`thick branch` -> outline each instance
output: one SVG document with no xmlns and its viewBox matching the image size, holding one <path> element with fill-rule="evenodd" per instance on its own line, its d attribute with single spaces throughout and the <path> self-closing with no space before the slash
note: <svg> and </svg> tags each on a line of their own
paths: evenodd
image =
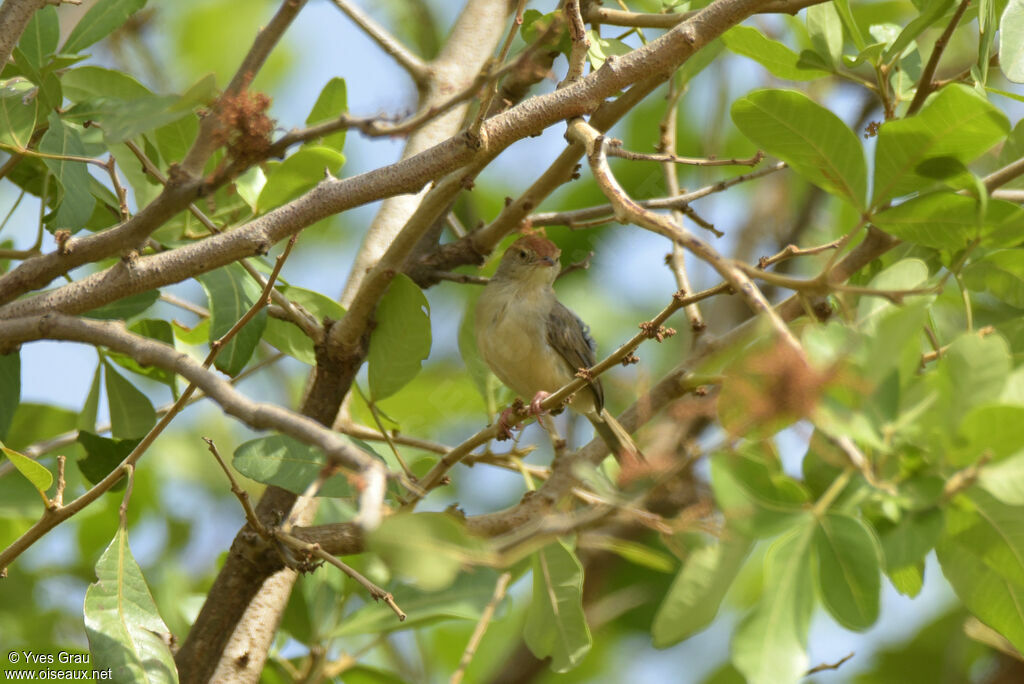
<svg viewBox="0 0 1024 684">
<path fill-rule="evenodd" d="M 491 57 L 502 36 L 505 22 L 511 9 L 508 0 L 473 0 L 466 3 L 441 53 L 429 65 L 429 79 L 420 83 L 421 93 L 418 110 L 426 111 L 449 100 L 452 94 L 470 86 Z M 341 302 L 347 309 L 358 296 L 368 270 L 378 262 L 419 206 L 424 192 L 391 197 L 382 204 L 363 240 L 341 298 Z M 419 154 L 458 133 L 465 120 L 468 104 L 462 103 L 413 132 L 409 137 L 403 152 L 403 159 Z M 489 140 L 489 132 L 476 135 Z"/>
<path fill-rule="evenodd" d="M 47 4 L 47 0 L 5 0 L 0 7 L 0 67 L 7 64 L 16 45 L 34 13 Z"/>
<path fill-rule="evenodd" d="M 130 356 L 143 366 L 154 366 L 171 371 L 193 382 L 225 411 L 255 430 L 273 429 L 305 443 L 322 449 L 329 459 L 355 470 L 379 467 L 378 460 L 352 447 L 350 443 L 314 420 L 274 405 L 250 400 L 217 373 L 206 369 L 192 358 L 168 345 L 128 331 L 122 323 L 75 318 L 58 314 L 49 314 L 41 316 L 0 321 L 0 345 L 7 348 L 27 342 L 44 339 L 74 341 L 103 346 Z"/>
<path fill-rule="evenodd" d="M 82 312 L 120 298 L 198 275 L 246 256 L 265 252 L 272 244 L 325 217 L 371 201 L 419 190 L 426 183 L 477 158 L 495 155 L 513 142 L 556 122 L 592 111 L 632 82 L 645 80 L 594 115 L 597 129 L 611 124 L 659 84 L 666 74 L 715 37 L 756 10 L 765 0 L 720 0 L 701 11 L 699 16 L 673 29 L 659 39 L 620 58 L 607 60 L 600 70 L 556 92 L 538 96 L 484 122 L 478 141 L 456 136 L 396 164 L 342 180 L 328 180 L 295 201 L 234 230 L 185 247 L 117 266 L 42 295 L 11 303 L 0 309 L 0 317 L 13 317 L 55 310 L 67 313 Z M 31 287 L 39 287 L 69 268 L 60 254 L 56 253 L 26 263 L 0 279 L 1 302 L 27 291 L 23 270 L 35 272 Z M 477 254 L 485 254 L 537 204 L 522 198 L 514 211 L 502 215 L 494 224 L 472 236 Z M 116 252 L 129 236 L 114 229 L 80 241 L 90 247 L 90 262 Z M 538 183 L 544 182 L 545 195 L 567 178 L 583 147 L 574 147 L 561 156 Z M 72 256 L 83 247 L 74 239 L 65 246 Z M 35 262 L 48 259 L 50 268 L 28 267 Z M 149 212 L 159 199 L 138 214 L 136 219 Z M 166 219 L 183 205 L 170 203 L 171 212 Z M 17 287 L 8 288 L 8 278 L 19 282 Z M 384 249 L 392 243 L 390 238 L 380 245 Z M 382 249 L 369 264 L 378 262 Z M 361 273 L 357 262 L 354 273 Z"/>
</svg>

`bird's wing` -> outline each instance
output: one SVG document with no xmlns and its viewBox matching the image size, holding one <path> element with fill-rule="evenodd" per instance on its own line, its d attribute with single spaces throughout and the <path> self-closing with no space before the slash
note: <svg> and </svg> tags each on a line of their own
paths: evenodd
<svg viewBox="0 0 1024 684">
<path fill-rule="evenodd" d="M 589 368 L 596 363 L 596 346 L 589 334 L 589 329 L 576 315 L 557 300 L 548 315 L 546 330 L 547 341 L 567 363 L 571 373 L 575 374 L 581 368 Z M 603 408 L 603 389 L 599 380 L 595 379 L 588 384 L 593 393 L 597 412 Z"/>
</svg>

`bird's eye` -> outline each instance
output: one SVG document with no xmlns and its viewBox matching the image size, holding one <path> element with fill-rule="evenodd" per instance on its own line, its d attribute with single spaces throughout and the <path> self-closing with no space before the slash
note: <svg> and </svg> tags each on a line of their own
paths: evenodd
<svg viewBox="0 0 1024 684">
<path fill-rule="evenodd" d="M 520 249 L 518 253 L 521 259 L 526 259 L 528 255 L 526 250 L 522 249 Z"/>
</svg>

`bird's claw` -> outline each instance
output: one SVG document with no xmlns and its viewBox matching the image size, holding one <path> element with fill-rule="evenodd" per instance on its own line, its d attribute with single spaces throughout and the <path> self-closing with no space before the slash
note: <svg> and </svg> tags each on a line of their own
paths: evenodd
<svg viewBox="0 0 1024 684">
<path fill-rule="evenodd" d="M 542 402 L 550 396 L 550 393 L 543 391 L 538 391 L 531 401 L 529 407 L 529 413 L 534 416 L 540 417 L 538 416 L 549 414 L 548 410 L 541 407 Z"/>
<path fill-rule="evenodd" d="M 513 438 L 512 424 L 512 420 L 520 411 L 522 407 L 520 402 L 520 405 L 513 405 L 503 410 L 498 419 L 496 425 L 498 430 L 496 437 L 499 441 L 504 441 Z"/>
</svg>

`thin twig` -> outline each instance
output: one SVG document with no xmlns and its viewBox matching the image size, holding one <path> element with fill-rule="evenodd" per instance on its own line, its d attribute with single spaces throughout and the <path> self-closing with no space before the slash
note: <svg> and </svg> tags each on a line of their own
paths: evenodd
<svg viewBox="0 0 1024 684">
<path fill-rule="evenodd" d="M 387 30 L 357 6 L 347 0 L 332 0 L 333 4 L 344 13 L 406 71 L 418 85 L 422 83 L 429 77 L 429 66 Z"/>
<path fill-rule="evenodd" d="M 470 663 L 484 635 L 497 607 L 504 597 L 512 576 L 508 571 L 500 575 L 497 581 L 491 598 L 477 623 L 464 651 L 457 668 L 450 679 L 450 684 L 461 684 L 466 669 Z"/>
<path fill-rule="evenodd" d="M 366 441 L 386 441 L 390 439 L 394 443 L 412 447 L 435 453 L 447 453 L 451 447 L 438 443 L 414 437 L 410 437 L 394 431 L 386 435 L 371 428 L 346 421 L 336 421 L 332 428 L 342 433 Z"/>
<path fill-rule="evenodd" d="M 643 200 L 634 200 L 642 207 L 649 209 L 677 209 L 706 196 L 723 191 L 740 183 L 757 179 L 786 168 L 784 161 L 770 167 L 724 180 L 684 194 L 657 199 Z M 614 208 L 610 203 L 582 209 L 560 212 L 548 212 L 532 214 L 527 219 L 532 226 L 564 225 L 571 228 L 583 226 L 585 221 L 593 221 L 592 225 L 600 225 L 614 219 Z"/>
<path fill-rule="evenodd" d="M 316 557 L 334 566 L 350 577 L 365 588 L 374 600 L 383 600 L 392 610 L 400 621 L 404 621 L 407 616 L 396 603 L 392 594 L 386 591 L 340 560 L 322 549 L 319 544 L 309 543 L 279 529 L 272 530 L 274 537 L 290 547 Z"/>
<path fill-rule="evenodd" d="M 198 386 L 194 380 L 185 389 L 171 408 L 142 439 L 120 464 L 98 483 L 67 505 L 55 510 L 47 510 L 37 522 L 0 553 L 0 576 L 5 575 L 8 565 L 51 529 L 78 512 L 107 492 L 127 473 L 150 448 L 157 438 L 184 407 Z M 227 342 L 267 303 L 267 289 L 272 287 L 295 241 L 293 237 L 275 265 L 263 294 L 237 323 L 217 341 L 213 342 L 202 367 L 207 370 Z"/>
<path fill-rule="evenodd" d="M 430 274 L 439 280 L 448 281 L 463 284 L 485 285 L 489 282 L 489 278 L 481 276 L 445 271 L 434 271 Z"/>
<path fill-rule="evenodd" d="M 66 484 L 65 475 L 66 457 L 62 454 L 58 454 L 56 458 L 58 475 L 57 478 L 57 486 L 54 497 L 53 502 L 58 508 L 63 506 L 63 498 Z"/>
<path fill-rule="evenodd" d="M 590 44 L 580 7 L 580 0 L 566 0 L 564 11 L 568 19 L 568 31 L 571 42 L 571 50 L 569 56 L 569 67 L 565 79 L 557 86 L 561 88 L 579 80 L 583 75 Z"/>
<path fill-rule="evenodd" d="M 588 270 L 595 252 L 589 251 L 585 257 L 578 261 L 571 263 L 562 269 L 556 277 L 556 281 L 573 272 L 579 270 Z"/>
<path fill-rule="evenodd" d="M 340 130 L 354 129 L 368 137 L 395 137 L 405 135 L 453 109 L 460 104 L 477 96 L 482 86 L 492 81 L 496 81 L 509 72 L 517 68 L 524 57 L 522 56 L 502 67 L 484 69 L 466 86 L 441 103 L 428 106 L 408 117 L 398 121 L 393 121 L 381 116 L 367 117 L 354 117 L 344 113 L 335 119 L 303 129 L 292 131 L 273 142 L 267 150 L 265 156 L 269 158 L 283 156 L 287 149 L 293 145 L 316 139 Z"/>
<path fill-rule="evenodd" d="M 104 167 L 109 175 L 117 197 L 119 205 L 120 221 L 127 221 L 130 217 L 127 201 L 127 194 L 125 188 L 121 183 L 116 171 L 116 161 L 113 155 L 110 155 Z"/>
<path fill-rule="evenodd" d="M 709 245 L 683 229 L 668 218 L 645 209 L 629 197 L 611 172 L 604 151 L 607 145 L 605 137 L 581 119 L 572 119 L 569 124 L 569 138 L 585 145 L 593 176 L 604 194 L 612 203 L 620 220 L 630 222 L 676 241 L 713 267 L 745 300 L 751 309 L 768 320 L 780 340 L 798 354 L 800 359 L 806 359 L 801 345 L 761 292 L 740 268 L 721 256 Z"/>
<path fill-rule="evenodd" d="M 664 322 L 675 312 L 691 303 L 730 291 L 730 284 L 724 283 L 719 286 L 690 295 L 677 292 L 667 306 L 652 319 L 642 324 L 641 331 L 586 372 L 588 379 L 579 376 L 547 397 L 541 404 L 541 408 L 551 410 L 560 407 L 573 394 L 595 378 L 620 363 L 645 341 L 657 337 L 649 331 L 660 331 Z M 476 448 L 499 436 L 500 428 L 496 423 L 481 430 L 446 453 L 418 483 L 425 493 L 442 484 L 448 470 L 468 456 Z M 513 427 L 526 418 L 525 414 L 510 416 L 509 427 Z M 423 496 L 415 495 L 406 502 L 405 509 L 411 509 Z"/>
<path fill-rule="evenodd" d="M 661 133 L 659 141 L 659 151 L 674 156 L 677 148 L 677 130 L 678 104 L 685 91 L 683 87 L 679 86 L 675 78 L 670 81 L 665 113 L 659 125 Z M 666 257 L 666 262 L 672 271 L 676 281 L 677 290 L 687 292 L 692 290 L 686 267 L 684 249 L 674 239 L 671 243 L 671 251 Z M 685 309 L 694 340 L 706 330 L 706 325 L 697 303 L 688 305 Z M 661 164 L 669 195 L 674 196 L 681 194 L 676 167 L 671 161 L 666 161 Z M 684 216 L 677 210 L 672 210 L 673 219 L 682 226 Z"/>
<path fill-rule="evenodd" d="M 933 50 L 919 80 L 916 93 L 907 110 L 906 116 L 911 116 L 917 112 L 923 104 L 926 98 L 934 89 L 933 78 L 941 57 L 952 35 L 970 4 L 970 0 L 961 0 L 949 23 L 934 45 Z"/>
<path fill-rule="evenodd" d="M 37 459 L 41 456 L 54 450 L 75 443 L 78 437 L 77 429 L 55 437 L 36 442 L 24 448 L 22 453 L 31 459 Z M 286 357 L 281 351 L 277 353 L 247 368 L 229 380 L 230 384 L 235 385 L 262 369 Z M 206 393 L 198 391 L 186 402 L 185 407 L 207 398 Z M 10 461 L 0 462 L 0 477 L 4 476 L 14 468 Z M 156 416 L 161 417 L 174 408 L 174 401 L 157 409 Z M 109 433 L 112 427 L 109 422 L 99 426 L 96 430 L 97 434 Z"/>
<path fill-rule="evenodd" d="M 367 397 L 357 382 L 354 387 L 367 406 L 376 425 L 395 458 L 398 462 L 408 480 L 414 483 L 416 478 L 401 455 L 394 441 L 387 432 L 384 427 L 380 417 L 380 412 L 374 401 Z"/>
<path fill-rule="evenodd" d="M 122 529 L 127 529 L 127 511 L 133 489 L 135 468 L 133 464 L 126 463 L 119 467 L 123 474 L 127 476 L 127 483 L 124 495 L 118 509 L 120 525 Z"/>
<path fill-rule="evenodd" d="M 818 665 L 809 669 L 805 672 L 804 676 L 809 676 L 823 671 L 836 670 L 845 663 L 854 657 L 855 653 L 851 652 L 834 663 L 829 664 L 827 663 Z"/>
<path fill-rule="evenodd" d="M 241 488 L 221 456 L 212 439 L 204 437 L 200 438 L 207 444 L 210 451 L 213 455 L 229 480 L 232 492 L 237 497 L 241 504 L 248 523 L 262 538 L 270 539 L 270 532 L 265 528 L 252 506 L 247 492 Z"/>
<path fill-rule="evenodd" d="M 518 5 L 512 20 L 512 24 L 499 53 L 497 60 L 498 64 L 504 63 L 507 57 L 513 41 L 523 22 L 523 15 L 525 8 L 526 0 L 518 0 Z M 479 133 L 480 127 L 490 108 L 491 103 L 497 91 L 498 79 L 492 79 L 480 100 L 477 114 L 472 124 L 469 128 L 475 135 Z"/>
<path fill-rule="evenodd" d="M 106 169 L 106 162 L 96 158 L 87 157 L 76 155 L 67 155 L 47 153 L 7 144 L 8 143 L 0 143 L 0 148 L 13 154 L 37 158 L 91 164 Z"/>
<path fill-rule="evenodd" d="M 760 150 L 750 158 L 742 159 L 733 158 L 729 159 L 699 158 L 683 157 L 667 153 L 653 154 L 641 153 L 628 150 L 621 147 L 621 141 L 609 138 L 609 145 L 606 150 L 608 156 L 623 158 L 628 160 L 643 161 L 668 162 L 678 164 L 709 167 L 714 166 L 755 166 L 763 160 L 765 155 Z"/>
<path fill-rule="evenodd" d="M 838 250 L 841 245 L 844 241 L 844 238 L 839 238 L 835 240 L 825 244 L 807 248 L 801 248 L 795 245 L 790 244 L 774 255 L 767 257 L 761 257 L 758 261 L 758 268 L 762 269 L 766 269 L 767 267 L 794 257 L 812 255 L 831 250 Z"/>
<path fill-rule="evenodd" d="M 282 307 L 288 314 L 288 320 L 296 325 L 316 344 L 323 338 L 323 328 L 314 320 L 296 308 L 287 297 L 275 288 L 270 291 L 270 295 L 274 303 Z M 168 182 L 167 178 L 138 145 L 128 139 L 125 144 L 141 163 L 145 171 L 162 185 L 166 186 Z M 195 203 L 188 203 L 188 210 L 212 235 L 222 232 L 198 207 Z M 258 284 L 262 288 L 266 286 L 266 281 L 263 277 L 247 259 L 242 259 L 238 262 Z"/>
</svg>

